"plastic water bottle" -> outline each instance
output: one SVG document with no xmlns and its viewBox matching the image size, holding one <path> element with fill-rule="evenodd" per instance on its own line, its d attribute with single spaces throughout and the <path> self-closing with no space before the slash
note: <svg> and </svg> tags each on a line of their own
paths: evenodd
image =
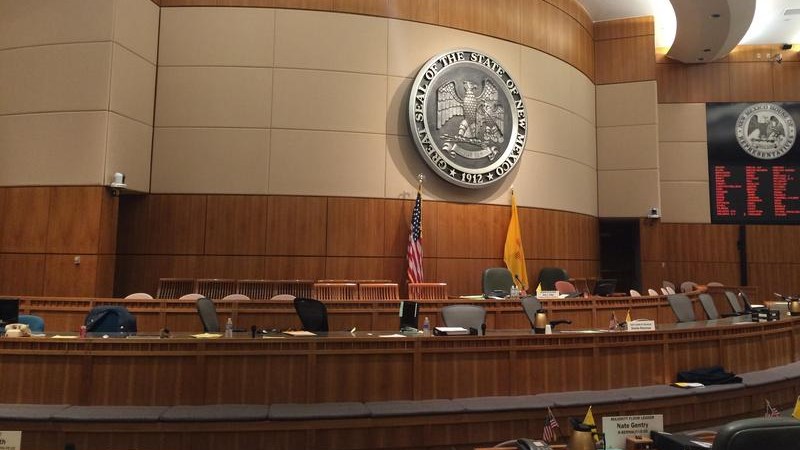
<svg viewBox="0 0 800 450">
<path fill-rule="evenodd" d="M 233 337 L 233 323 L 231 318 L 229 317 L 225 326 L 225 338 L 229 338 Z"/>
<path fill-rule="evenodd" d="M 427 316 L 424 318 L 423 327 L 423 335 L 426 336 L 430 336 L 430 322 L 428 317 Z"/>
<path fill-rule="evenodd" d="M 519 300 L 520 295 L 519 290 L 515 284 L 510 287 L 509 292 L 509 299 L 512 300 Z"/>
</svg>

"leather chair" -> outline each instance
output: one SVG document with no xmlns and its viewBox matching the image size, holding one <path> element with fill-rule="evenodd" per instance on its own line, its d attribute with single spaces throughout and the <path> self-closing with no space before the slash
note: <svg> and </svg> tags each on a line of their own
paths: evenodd
<svg viewBox="0 0 800 450">
<path fill-rule="evenodd" d="M 44 319 L 38 316 L 34 315 L 19 314 L 18 318 L 18 322 L 27 325 L 32 333 L 43 333 L 45 329 L 45 324 Z"/>
<path fill-rule="evenodd" d="M 204 297 L 199 297 L 196 302 L 197 310 L 205 332 L 210 333 L 216 333 L 220 331 L 220 327 L 219 320 L 214 303 L 211 299 Z"/>
<path fill-rule="evenodd" d="M 483 294 L 487 297 L 505 297 L 509 295 L 511 286 L 515 284 L 514 283 L 511 272 L 507 268 L 499 267 L 489 268 L 484 269 L 482 281 Z"/>
<path fill-rule="evenodd" d="M 789 417 L 771 417 L 769 418 L 754 418 L 739 420 L 726 424 L 718 431 L 712 446 L 712 450 L 742 450 L 765 449 L 796 449 L 800 440 L 800 421 Z"/>
<path fill-rule="evenodd" d="M 674 294 L 667 297 L 669 303 L 679 323 L 695 321 L 695 316 L 691 300 L 685 294 Z"/>
<path fill-rule="evenodd" d="M 303 329 L 310 332 L 328 332 L 328 322 L 327 309 L 325 304 L 315 299 L 298 297 L 294 299 L 293 303 L 297 314 L 301 321 Z"/>
<path fill-rule="evenodd" d="M 569 277 L 567 273 L 564 269 L 556 267 L 545 267 L 540 270 L 538 281 L 538 285 L 541 285 L 541 290 L 551 291 L 556 290 L 555 281 L 568 281 Z"/>
<path fill-rule="evenodd" d="M 441 312 L 445 325 L 449 327 L 462 327 L 467 329 L 471 328 L 477 330 L 478 335 L 485 335 L 485 320 L 486 312 L 483 307 L 475 305 L 450 305 L 442 308 Z"/>
<path fill-rule="evenodd" d="M 746 314 L 746 310 L 742 307 L 737 296 L 734 292 L 726 290 L 724 293 L 731 307 L 732 311 L 734 315 L 741 315 Z"/>
<path fill-rule="evenodd" d="M 703 293 L 699 295 L 699 299 L 706 315 L 709 320 L 715 320 L 720 317 L 715 305 L 712 297 L 709 294 Z"/>
</svg>

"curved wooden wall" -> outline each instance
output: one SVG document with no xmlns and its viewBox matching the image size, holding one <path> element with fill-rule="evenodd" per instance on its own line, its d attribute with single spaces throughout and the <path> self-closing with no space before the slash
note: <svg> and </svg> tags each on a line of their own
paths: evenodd
<svg viewBox="0 0 800 450">
<path fill-rule="evenodd" d="M 121 198 L 115 284 L 116 295 L 121 297 L 133 292 L 155 293 L 159 277 L 256 279 L 387 279 L 404 284 L 406 267 L 405 256 L 413 201 L 407 200 L 327 197 L 204 195 L 151 195 Z M 481 292 L 481 273 L 487 267 L 503 266 L 503 250 L 511 208 L 503 206 L 425 201 L 423 205 L 423 243 L 426 280 L 447 282 L 453 295 Z M 559 211 L 528 208 L 519 208 L 519 216 L 530 281 L 536 281 L 540 267 L 561 266 L 573 277 L 594 277 L 599 272 L 598 225 L 595 217 Z"/>
<path fill-rule="evenodd" d="M 473 0 L 466 2 L 461 0 L 153 0 L 162 7 L 183 6 L 233 6 L 302 9 L 361 14 L 420 22 L 469 31 L 495 37 L 517 43 L 546 52 L 574 66 L 590 78 L 594 79 L 594 62 L 593 27 L 591 19 L 583 7 L 576 0 Z"/>
</svg>

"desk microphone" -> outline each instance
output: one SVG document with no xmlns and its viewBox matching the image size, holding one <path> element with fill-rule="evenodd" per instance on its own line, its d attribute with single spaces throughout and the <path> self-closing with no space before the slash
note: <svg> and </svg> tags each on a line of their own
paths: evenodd
<svg viewBox="0 0 800 450">
<path fill-rule="evenodd" d="M 251 337 L 254 338 L 255 338 L 257 330 L 257 326 L 256 325 L 252 325 L 251 328 Z"/>
<path fill-rule="evenodd" d="M 521 281 L 520 277 L 516 274 L 514 274 L 514 276 L 516 280 L 526 293 L 527 293 L 527 286 Z"/>
</svg>

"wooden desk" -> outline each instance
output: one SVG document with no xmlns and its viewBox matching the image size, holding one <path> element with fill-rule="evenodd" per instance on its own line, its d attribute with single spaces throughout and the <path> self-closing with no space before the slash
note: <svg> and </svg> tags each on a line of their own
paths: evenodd
<svg viewBox="0 0 800 450">
<path fill-rule="evenodd" d="M 0 403 L 30 403 L 106 405 L 172 405 L 181 404 L 314 402 L 443 399 L 479 396 L 516 395 L 582 390 L 595 390 L 669 383 L 678 371 L 718 364 L 737 374 L 787 364 L 800 358 L 800 318 L 785 318 L 775 322 L 732 325 L 738 318 L 707 322 L 666 325 L 653 332 L 559 333 L 551 335 L 531 335 L 528 330 L 490 330 L 487 336 L 428 337 L 392 338 L 362 331 L 355 333 L 335 332 L 326 337 L 252 339 L 248 333 L 228 339 L 200 340 L 188 337 L 115 339 L 0 338 L 0 373 L 4 374 L 0 390 Z"/>
</svg>

